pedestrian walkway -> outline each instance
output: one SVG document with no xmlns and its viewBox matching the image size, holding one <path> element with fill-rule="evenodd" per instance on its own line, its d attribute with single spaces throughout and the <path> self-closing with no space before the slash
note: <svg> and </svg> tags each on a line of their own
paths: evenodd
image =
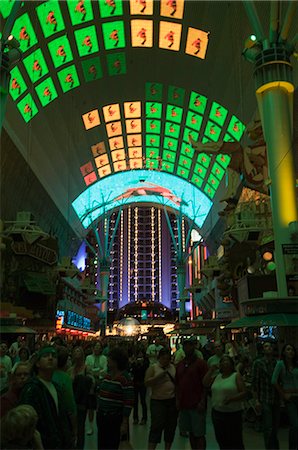
<svg viewBox="0 0 298 450">
<path fill-rule="evenodd" d="M 148 421 L 147 425 L 133 425 L 132 420 L 132 415 L 131 413 L 130 422 L 130 434 L 131 438 L 130 441 L 134 450 L 146 450 L 148 445 L 149 421 Z M 246 450 L 264 450 L 263 434 L 254 430 L 253 426 L 248 424 L 244 424 L 244 442 Z M 215 439 L 213 427 L 210 414 L 208 410 L 207 421 L 207 432 L 206 436 L 207 442 L 207 450 L 219 450 Z M 175 439 L 171 450 L 190 450 L 189 439 L 180 436 L 178 427 L 177 427 Z M 96 424 L 94 424 L 94 434 L 90 436 L 86 436 L 85 445 L 85 450 L 97 450 L 97 431 Z M 280 450 L 286 450 L 288 447 L 288 429 L 284 428 L 280 428 L 279 432 Z M 164 442 L 157 446 L 157 450 L 164 449 Z M 86 429 L 88 429 L 88 418 L 86 424 Z"/>
</svg>

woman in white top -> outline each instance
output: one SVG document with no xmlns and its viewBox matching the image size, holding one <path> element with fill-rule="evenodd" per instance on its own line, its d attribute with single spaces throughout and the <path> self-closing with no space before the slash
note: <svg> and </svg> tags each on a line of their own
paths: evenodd
<svg viewBox="0 0 298 450">
<path fill-rule="evenodd" d="M 151 399 L 150 403 L 151 421 L 148 449 L 153 450 L 156 448 L 157 444 L 161 442 L 162 433 L 164 433 L 165 449 L 169 450 L 174 439 L 177 422 L 177 413 L 175 393 L 175 377 L 176 371 L 175 367 L 171 362 L 171 354 L 170 349 L 162 348 L 159 353 L 157 363 L 150 366 L 145 375 L 145 385 L 151 388 Z"/>
<path fill-rule="evenodd" d="M 242 401 L 246 396 L 245 386 L 241 374 L 235 371 L 234 363 L 231 357 L 224 355 L 221 359 L 219 365 L 220 372 L 217 376 L 213 376 L 217 366 L 211 366 L 203 380 L 203 384 L 207 387 L 211 386 L 212 402 L 212 419 L 216 438 L 220 449 L 240 450 L 244 449 L 242 433 Z"/>
</svg>

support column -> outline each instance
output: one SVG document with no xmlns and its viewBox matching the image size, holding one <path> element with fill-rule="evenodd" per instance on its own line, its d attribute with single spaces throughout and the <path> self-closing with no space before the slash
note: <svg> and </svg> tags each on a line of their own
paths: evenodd
<svg viewBox="0 0 298 450">
<path fill-rule="evenodd" d="M 177 280 L 179 296 L 179 323 L 181 320 L 185 320 L 186 314 L 186 307 L 185 303 L 187 299 L 183 296 L 184 288 L 185 290 L 186 278 L 186 274 L 185 263 L 183 262 L 177 264 Z"/>
<path fill-rule="evenodd" d="M 270 192 L 275 245 L 275 259 L 278 291 L 279 297 L 288 297 L 285 268 L 282 245 L 290 242 L 289 223 L 298 220 L 297 209 L 297 202 L 295 188 L 295 178 L 292 148 L 293 92 L 295 87 L 290 83 L 269 83 L 262 86 L 256 91 L 259 108 L 262 118 L 263 129 L 267 147 L 267 153 L 269 173 L 271 182 L 270 187 Z"/>
<path fill-rule="evenodd" d="M 106 266 L 106 260 L 104 263 L 100 263 L 100 270 L 99 274 L 100 278 L 101 302 L 101 310 L 102 314 L 101 321 L 102 319 L 101 328 L 101 335 L 105 337 L 107 325 L 108 303 L 108 288 L 109 282 L 110 268 L 107 264 Z"/>
</svg>

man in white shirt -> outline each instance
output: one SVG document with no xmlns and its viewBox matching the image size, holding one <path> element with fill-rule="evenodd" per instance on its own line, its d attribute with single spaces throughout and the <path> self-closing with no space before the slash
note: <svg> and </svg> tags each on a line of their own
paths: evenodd
<svg viewBox="0 0 298 450">
<path fill-rule="evenodd" d="M 7 352 L 8 348 L 6 342 L 2 342 L 0 345 L 0 394 L 2 395 L 8 388 L 8 379 L 12 369 L 12 363 L 11 359 L 7 354 Z"/>
<path fill-rule="evenodd" d="M 152 365 L 157 363 L 159 353 L 163 346 L 162 346 L 159 338 L 156 338 L 154 343 L 150 344 L 147 349 L 146 353 L 148 357 L 151 366 Z"/>
</svg>

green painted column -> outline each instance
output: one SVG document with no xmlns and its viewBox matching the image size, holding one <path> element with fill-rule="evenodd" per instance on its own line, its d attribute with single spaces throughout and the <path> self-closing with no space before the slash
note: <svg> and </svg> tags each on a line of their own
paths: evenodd
<svg viewBox="0 0 298 450">
<path fill-rule="evenodd" d="M 186 314 L 186 305 L 185 307 L 186 298 L 183 297 L 186 281 L 186 271 L 185 264 L 186 263 L 182 262 L 177 264 L 177 280 L 179 296 L 178 298 L 179 300 L 179 321 L 184 320 L 185 320 Z"/>
<path fill-rule="evenodd" d="M 102 329 L 102 334 L 106 335 L 105 334 L 107 326 L 108 303 L 108 288 L 109 282 L 110 268 L 108 265 L 100 263 L 100 269 L 99 273 L 100 279 L 101 301 L 103 317 L 104 322 L 104 326 Z M 106 264 L 106 259 L 105 262 Z"/>
</svg>

